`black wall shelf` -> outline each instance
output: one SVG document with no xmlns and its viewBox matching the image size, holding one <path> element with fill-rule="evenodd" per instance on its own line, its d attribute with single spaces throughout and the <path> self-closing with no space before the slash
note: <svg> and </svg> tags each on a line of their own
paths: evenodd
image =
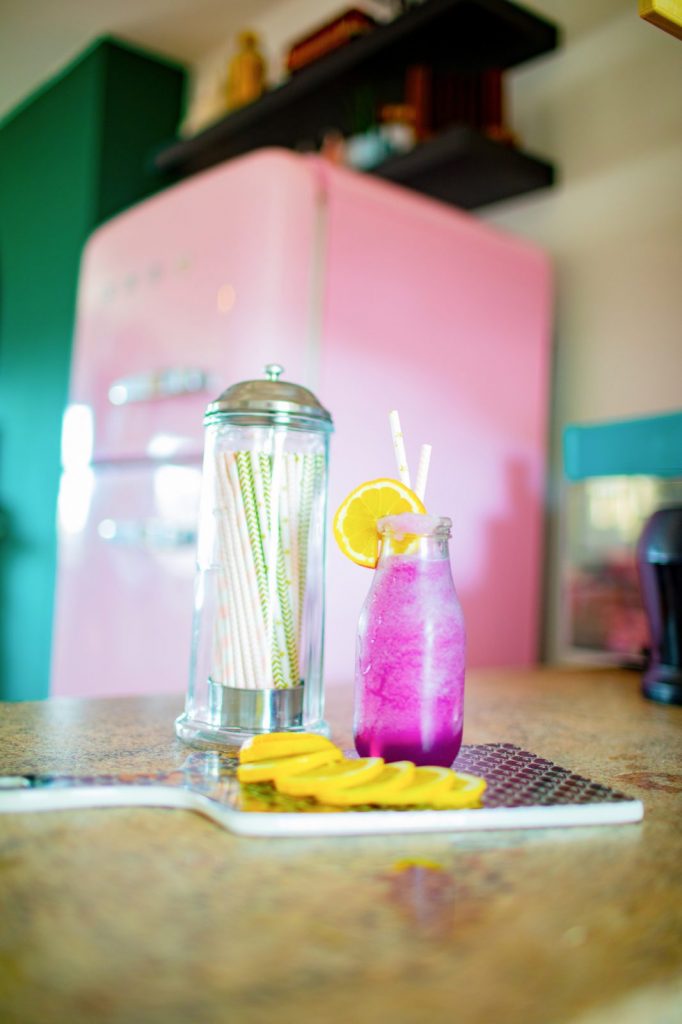
<svg viewBox="0 0 682 1024">
<path fill-rule="evenodd" d="M 317 145 L 325 129 L 333 126 L 347 133 L 353 132 L 355 112 L 349 98 L 363 91 L 376 104 L 402 100 L 405 70 L 411 64 L 427 64 L 435 70 L 473 71 L 488 68 L 507 69 L 555 49 L 559 37 L 556 26 L 505 0 L 427 0 L 388 24 L 383 25 L 305 68 L 255 102 L 232 113 L 193 138 L 172 144 L 156 154 L 155 167 L 171 179 L 181 178 L 264 145 L 299 149 L 304 144 Z M 469 209 L 552 184 L 552 165 L 505 145 L 491 141 L 468 127 L 454 125 L 404 156 L 394 157 L 375 169 L 373 173 Z"/>
<path fill-rule="evenodd" d="M 402 156 L 393 157 L 374 169 L 373 174 L 466 209 L 473 209 L 501 200 L 549 186 L 554 182 L 554 169 L 551 164 L 528 155 L 513 147 L 489 139 L 467 126 L 454 126 Z"/>
</svg>

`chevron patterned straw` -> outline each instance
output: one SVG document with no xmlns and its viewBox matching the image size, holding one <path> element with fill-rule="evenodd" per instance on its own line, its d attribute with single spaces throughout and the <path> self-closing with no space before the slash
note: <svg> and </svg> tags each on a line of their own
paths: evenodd
<svg viewBox="0 0 682 1024">
<path fill-rule="evenodd" d="M 241 562 L 248 586 L 248 600 L 250 620 L 253 626 L 253 648 L 257 686 L 272 686 L 272 671 L 268 654 L 269 649 L 267 615 L 267 608 L 262 599 L 261 594 L 266 588 L 260 588 L 258 576 L 258 559 L 252 548 L 247 521 L 247 516 L 234 453 L 227 453 L 225 457 L 229 484 L 235 511 L 234 519 L 239 539 Z"/>
<path fill-rule="evenodd" d="M 266 634 L 270 634 L 270 608 L 268 600 L 268 585 L 264 551 L 264 537 L 261 529 L 250 465 L 249 452 L 236 452 L 235 460 L 238 486 L 243 505 L 252 558 L 255 566 L 257 587 L 262 614 L 266 629 Z"/>
<path fill-rule="evenodd" d="M 296 477 L 297 453 L 289 453 L 285 461 L 285 470 L 282 494 L 282 507 L 280 516 L 282 545 L 285 561 L 286 575 L 289 582 L 289 592 L 293 619 L 298 643 L 300 619 L 299 611 L 298 570 L 298 540 L 297 535 L 298 513 L 298 487 Z"/>
<path fill-rule="evenodd" d="M 265 627 L 265 646 L 270 652 L 271 678 L 276 688 L 285 688 L 289 683 L 282 668 L 282 659 L 285 655 L 282 629 L 273 595 L 273 582 L 269 571 L 268 556 L 270 541 L 269 535 L 267 503 L 256 453 L 241 451 L 236 454 L 239 483 L 244 506 L 252 557 L 256 565 L 256 573 L 261 610 Z"/>
<path fill-rule="evenodd" d="M 255 473 L 259 478 L 258 487 L 262 487 L 266 514 L 268 518 L 268 537 L 267 562 L 270 598 L 275 609 L 275 656 L 280 662 L 286 685 L 296 685 L 298 681 L 298 671 L 295 635 L 289 597 L 286 587 L 286 578 L 280 536 L 280 496 L 284 453 L 281 448 L 285 436 L 281 434 L 275 438 L 276 446 L 272 461 L 266 453 L 258 453 L 257 459 L 251 459 Z"/>
<path fill-rule="evenodd" d="M 249 459 L 249 470 L 255 498 L 260 531 L 263 542 L 268 599 L 268 613 L 270 617 L 271 627 L 270 639 L 274 680 L 276 688 L 287 688 L 292 685 L 282 615 L 277 592 L 278 509 L 273 509 L 270 485 L 270 475 L 269 470 L 264 475 L 260 460 L 261 453 L 251 451 Z"/>
<path fill-rule="evenodd" d="M 298 576 L 300 619 L 303 621 L 308 558 L 308 543 L 315 484 L 315 456 L 306 453 L 302 458 L 303 459 L 300 493 L 298 537 L 299 563 L 299 571 Z"/>
<path fill-rule="evenodd" d="M 219 506 L 216 511 L 221 573 L 219 579 L 213 655 L 213 677 L 226 685 L 250 688 L 288 688 L 301 683 L 300 648 L 304 609 L 312 510 L 324 468 L 324 455 L 285 452 L 285 434 L 275 433 L 272 455 L 264 451 L 222 452 L 216 459 L 216 494 Z"/>
<path fill-rule="evenodd" d="M 247 526 L 247 520 L 233 454 L 227 452 L 222 459 L 223 472 L 220 479 L 224 495 L 227 503 L 233 550 L 238 571 L 238 595 L 242 605 L 247 632 L 251 671 L 247 671 L 247 676 L 252 676 L 254 688 L 267 685 L 268 675 L 266 624 L 263 616 L 257 581 L 255 561 L 252 552 Z"/>
<path fill-rule="evenodd" d="M 283 486 L 279 488 L 279 497 L 275 488 L 277 483 L 274 460 L 272 470 L 269 456 L 264 453 L 259 453 L 259 462 L 263 479 L 267 505 L 272 510 L 271 515 L 275 518 L 275 507 L 279 507 L 279 534 L 276 557 L 277 593 L 281 614 L 292 685 L 297 685 L 299 680 L 298 671 L 298 657 L 296 631 L 292 610 L 291 593 L 291 578 L 288 576 L 283 537 L 288 531 L 288 510 L 286 504 L 286 491 Z M 279 474 L 280 480 L 285 483 L 286 472 Z"/>
</svg>

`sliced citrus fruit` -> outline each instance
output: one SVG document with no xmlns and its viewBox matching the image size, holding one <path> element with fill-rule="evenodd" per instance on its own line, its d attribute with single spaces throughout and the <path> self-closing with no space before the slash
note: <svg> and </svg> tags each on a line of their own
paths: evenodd
<svg viewBox="0 0 682 1024">
<path fill-rule="evenodd" d="M 414 764 L 408 761 L 402 761 L 385 765 L 379 774 L 371 781 L 365 784 L 354 785 L 350 788 L 335 788 L 333 784 L 329 786 L 321 786 L 316 794 L 319 801 L 334 806 L 358 806 L 375 803 L 382 799 L 388 801 L 391 795 L 408 786 L 413 779 L 416 771 Z"/>
<path fill-rule="evenodd" d="M 275 783 L 277 790 L 287 795 L 314 796 L 323 788 L 343 789 L 370 781 L 380 774 L 384 766 L 384 760 L 379 757 L 343 760 L 317 767 L 293 776 L 276 777 Z"/>
<path fill-rule="evenodd" d="M 241 783 L 250 783 L 271 781 L 289 774 L 293 775 L 324 764 L 343 759 L 343 753 L 331 744 L 328 749 L 290 757 L 285 757 L 240 764 L 237 769 L 237 777 Z"/>
<path fill-rule="evenodd" d="M 412 490 L 396 479 L 380 478 L 362 484 L 347 496 L 336 511 L 333 524 L 335 538 L 343 553 L 357 564 L 373 569 L 377 564 L 379 543 L 378 520 L 386 516 L 407 513 L 425 514 L 426 510 L 421 500 Z"/>
<path fill-rule="evenodd" d="M 481 797 L 487 786 L 485 779 L 462 772 L 453 772 L 455 777 L 453 787 L 435 795 L 429 801 L 430 806 L 439 809 L 457 809 L 478 806 Z"/>
<path fill-rule="evenodd" d="M 239 753 L 240 763 L 247 763 L 294 755 L 311 753 L 320 750 L 325 750 L 335 746 L 328 738 L 317 734 L 309 733 L 285 733 L 262 734 L 252 737 L 243 744 Z"/>
<path fill-rule="evenodd" d="M 430 805 L 435 797 L 448 791 L 452 788 L 454 781 L 454 772 L 447 768 L 435 766 L 416 767 L 413 778 L 409 785 L 394 793 L 390 793 L 374 801 L 381 806 L 387 806 L 394 807 L 416 805 Z"/>
<path fill-rule="evenodd" d="M 325 739 L 328 738 L 317 733 L 293 731 L 274 731 L 254 734 L 242 744 L 243 748 L 266 745 L 272 743 L 313 737 Z"/>
</svg>

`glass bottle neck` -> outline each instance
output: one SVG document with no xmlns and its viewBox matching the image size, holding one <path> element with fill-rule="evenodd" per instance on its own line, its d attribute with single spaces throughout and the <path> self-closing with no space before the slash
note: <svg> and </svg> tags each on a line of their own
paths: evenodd
<svg viewBox="0 0 682 1024">
<path fill-rule="evenodd" d="M 439 532 L 427 534 L 406 534 L 399 536 L 386 529 L 381 535 L 380 541 L 379 564 L 387 558 L 396 557 L 433 561 L 449 559 L 448 533 L 444 532 Z"/>
</svg>

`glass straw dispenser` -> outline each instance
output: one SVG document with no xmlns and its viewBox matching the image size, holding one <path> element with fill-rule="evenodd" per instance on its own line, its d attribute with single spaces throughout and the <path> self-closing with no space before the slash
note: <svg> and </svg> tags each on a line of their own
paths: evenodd
<svg viewBox="0 0 682 1024">
<path fill-rule="evenodd" d="M 227 389 L 207 408 L 190 676 L 185 712 L 176 720 L 176 735 L 191 745 L 204 747 L 235 746 L 252 734 L 284 730 L 328 732 L 323 716 L 323 646 L 326 503 L 329 438 L 333 428 L 331 416 L 308 389 L 279 379 L 284 368 L 273 363 L 265 367 L 266 379 L 241 382 Z"/>
</svg>

